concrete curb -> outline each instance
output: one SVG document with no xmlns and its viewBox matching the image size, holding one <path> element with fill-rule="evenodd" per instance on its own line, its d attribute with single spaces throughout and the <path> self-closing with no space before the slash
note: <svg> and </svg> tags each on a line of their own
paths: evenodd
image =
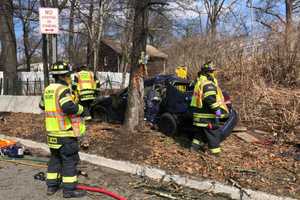
<svg viewBox="0 0 300 200">
<path fill-rule="evenodd" d="M 14 112 L 31 113 L 38 114 L 42 113 L 41 109 L 38 107 L 41 97 L 39 96 L 14 96 L 4 95 L 0 95 L 0 112 Z"/>
<path fill-rule="evenodd" d="M 231 198 L 239 200 L 241 199 L 246 200 L 296 200 L 288 197 L 281 197 L 265 193 L 265 192 L 256 191 L 248 189 L 242 189 L 250 195 L 248 196 L 244 194 L 238 189 L 234 187 L 222 184 L 222 183 L 211 180 L 197 180 L 196 178 L 192 178 L 184 176 L 176 175 L 169 175 L 166 171 L 152 167 L 148 166 L 143 166 L 124 161 L 118 161 L 95 155 L 80 152 L 80 156 L 81 160 L 97 165 L 117 170 L 128 173 L 137 175 L 146 176 L 152 179 L 162 179 L 162 177 L 164 181 L 174 180 L 173 181 L 180 185 L 200 190 L 209 190 L 215 193 L 222 193 L 230 195 Z M 17 138 L 4 135 L 0 134 L 0 138 L 12 139 L 18 141 L 24 145 L 33 148 L 38 148 L 43 150 L 49 153 L 49 149 L 47 145 L 43 143 L 35 142 L 30 140 Z"/>
</svg>

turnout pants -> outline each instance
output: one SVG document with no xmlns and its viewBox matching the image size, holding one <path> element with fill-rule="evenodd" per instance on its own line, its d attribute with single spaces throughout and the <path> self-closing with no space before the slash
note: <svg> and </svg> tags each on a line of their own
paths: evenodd
<svg viewBox="0 0 300 200">
<path fill-rule="evenodd" d="M 212 153 L 219 153 L 221 152 L 220 143 L 225 139 L 222 135 L 218 129 L 216 129 L 214 130 L 202 127 L 198 127 L 199 131 L 199 133 L 195 134 L 194 138 L 193 143 L 197 143 L 199 141 L 203 141 L 203 142 L 208 144 L 208 147 Z"/>
<path fill-rule="evenodd" d="M 51 155 L 50 159 L 48 163 L 47 182 L 47 187 L 59 187 L 60 184 L 63 183 L 63 190 L 74 190 L 77 183 L 77 170 L 76 168 L 79 161 L 79 147 L 77 138 L 59 138 L 59 142 L 62 146 L 58 149 L 50 148 Z"/>
</svg>

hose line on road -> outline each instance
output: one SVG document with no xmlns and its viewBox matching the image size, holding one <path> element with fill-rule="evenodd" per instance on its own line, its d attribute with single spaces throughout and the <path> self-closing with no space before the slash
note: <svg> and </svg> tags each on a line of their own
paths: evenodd
<svg viewBox="0 0 300 200">
<path fill-rule="evenodd" d="M 127 200 L 126 198 L 118 195 L 103 188 L 94 187 L 82 185 L 77 185 L 76 188 L 80 190 L 83 190 L 93 192 L 101 193 L 111 197 L 117 200 Z"/>
<path fill-rule="evenodd" d="M 30 159 L 31 158 L 25 159 L 27 158 L 21 158 L 17 159 L 11 158 L 5 156 L 1 156 L 0 159 L 0 161 L 13 163 L 18 164 L 35 167 L 40 168 L 45 168 L 48 166 L 44 164 L 36 164 L 39 163 L 43 163 L 46 161 L 34 158 Z M 107 190 L 103 188 L 87 186 L 83 185 L 77 185 L 76 188 L 80 190 L 84 190 L 87 191 L 100 193 L 111 197 L 117 200 L 127 200 L 126 198 Z M 43 173 L 39 176 L 45 176 L 45 172 L 41 172 L 37 174 Z M 38 179 L 43 181 L 46 179 Z M 30 161 L 32 162 L 27 162 Z"/>
</svg>

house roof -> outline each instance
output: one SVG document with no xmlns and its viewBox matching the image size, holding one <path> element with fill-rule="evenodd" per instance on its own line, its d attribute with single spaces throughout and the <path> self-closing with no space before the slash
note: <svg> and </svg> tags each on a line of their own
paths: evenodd
<svg viewBox="0 0 300 200">
<path fill-rule="evenodd" d="M 168 57 L 168 55 L 151 45 L 147 45 L 146 48 L 146 53 L 151 57 L 149 58 L 153 57 L 167 59 Z M 119 54 L 123 53 L 122 52 L 122 50 L 120 41 L 116 40 L 108 39 L 102 39 L 102 42 L 110 47 L 116 52 Z"/>
</svg>

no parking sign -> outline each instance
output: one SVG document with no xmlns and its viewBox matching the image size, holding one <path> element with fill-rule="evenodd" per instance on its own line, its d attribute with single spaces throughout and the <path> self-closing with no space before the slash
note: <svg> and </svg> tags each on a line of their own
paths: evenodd
<svg viewBox="0 0 300 200">
<path fill-rule="evenodd" d="M 59 13 L 57 8 L 39 8 L 39 16 L 40 26 L 40 30 L 42 34 L 58 34 L 59 30 L 59 17 L 58 13 Z"/>
</svg>

